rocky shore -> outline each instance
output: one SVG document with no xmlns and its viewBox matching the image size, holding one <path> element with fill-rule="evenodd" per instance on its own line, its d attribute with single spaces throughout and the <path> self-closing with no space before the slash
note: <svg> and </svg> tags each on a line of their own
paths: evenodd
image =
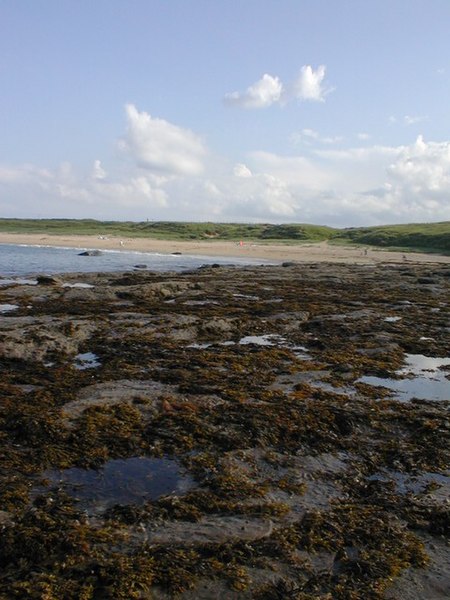
<svg viewBox="0 0 450 600">
<path fill-rule="evenodd" d="M 450 504 L 449 449 L 450 268 L 445 264 L 418 264 L 409 259 L 407 264 L 359 264 L 304 263 L 243 268 L 211 266 L 184 273 L 154 273 L 144 270 L 126 273 L 63 275 L 22 283 L 0 281 L 0 566 L 0 598 L 36 599 L 152 598 L 213 599 L 412 599 L 444 600 L 450 594 L 449 508 Z"/>
</svg>

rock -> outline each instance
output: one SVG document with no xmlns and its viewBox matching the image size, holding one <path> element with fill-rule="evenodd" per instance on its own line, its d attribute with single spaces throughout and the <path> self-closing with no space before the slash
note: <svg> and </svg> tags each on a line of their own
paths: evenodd
<svg viewBox="0 0 450 600">
<path fill-rule="evenodd" d="M 236 539 L 249 542 L 271 537 L 274 529 L 273 521 L 249 517 L 233 516 L 207 516 L 195 523 L 185 522 L 168 522 L 161 526 L 150 526 L 138 528 L 130 528 L 130 540 L 132 544 L 141 545 L 143 542 L 151 546 L 160 545 L 170 545 L 215 544 L 222 544 Z"/>
<path fill-rule="evenodd" d="M 78 254 L 80 256 L 98 256 L 102 255 L 102 252 L 99 250 L 86 250 L 88 251 L 84 251 Z"/>
<path fill-rule="evenodd" d="M 138 269 L 146 269 L 148 268 L 146 264 L 138 264 L 133 266 L 135 267 L 133 268 Z"/>
<path fill-rule="evenodd" d="M 6 526 L 10 525 L 14 522 L 13 521 L 11 513 L 10 513 L 6 511 L 0 510 L 0 527 L 3 528 Z"/>
<path fill-rule="evenodd" d="M 231 333 L 235 327 L 234 320 L 227 319 L 223 318 L 214 318 L 203 322 L 201 326 L 201 333 L 215 336 L 219 337 Z"/>
<path fill-rule="evenodd" d="M 167 280 L 169 281 L 155 282 L 145 284 L 133 289 L 131 292 L 136 298 L 146 298 L 154 296 L 164 298 L 177 296 L 185 292 L 193 287 L 193 283 L 180 280 Z"/>
<path fill-rule="evenodd" d="M 291 262 L 287 261 L 288 262 L 283 262 L 281 266 L 284 267 L 289 267 L 296 266 L 296 263 L 295 262 Z"/>
<path fill-rule="evenodd" d="M 63 319 L 47 316 L 40 317 L 10 317 L 2 323 L 2 336 L 0 340 L 0 356 L 10 359 L 17 359 L 29 361 L 43 361 L 54 355 L 64 356 L 77 354 L 79 346 L 88 339 L 96 328 L 95 324 L 86 319 L 79 319 L 75 318 Z"/>
<path fill-rule="evenodd" d="M 176 251 L 171 253 L 173 254 L 171 255 L 182 255 L 182 252 Z"/>
<path fill-rule="evenodd" d="M 62 279 L 56 276 L 48 275 L 40 275 L 36 277 L 37 281 L 38 286 L 39 285 L 58 286 L 63 284 L 63 283 Z"/>
</svg>

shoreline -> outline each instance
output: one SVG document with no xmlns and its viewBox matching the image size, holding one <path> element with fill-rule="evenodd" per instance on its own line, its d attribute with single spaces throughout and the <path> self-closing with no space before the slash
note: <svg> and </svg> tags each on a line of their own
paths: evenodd
<svg viewBox="0 0 450 600">
<path fill-rule="evenodd" d="M 146 238 L 114 237 L 71 235 L 15 234 L 0 232 L 0 244 L 39 246 L 121 251 L 166 254 L 180 253 L 188 255 L 234 257 L 280 262 L 328 262 L 356 264 L 403 263 L 430 263 L 450 264 L 450 256 L 411 252 L 388 251 L 370 247 L 360 247 L 332 245 L 327 242 L 288 244 L 261 244 L 257 242 L 215 241 L 195 241 L 161 240 Z"/>
</svg>

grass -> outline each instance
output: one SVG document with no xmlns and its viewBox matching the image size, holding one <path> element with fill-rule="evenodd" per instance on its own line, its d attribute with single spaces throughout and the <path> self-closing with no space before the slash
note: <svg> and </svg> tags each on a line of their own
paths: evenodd
<svg viewBox="0 0 450 600">
<path fill-rule="evenodd" d="M 53 235 L 102 235 L 143 238 L 178 240 L 249 240 L 263 242 L 286 242 L 290 243 L 327 241 L 343 244 L 353 244 L 403 250 L 450 253 L 450 222 L 409 224 L 339 229 L 324 226 L 308 224 L 264 224 L 156 221 L 139 222 L 125 221 L 99 221 L 91 219 L 0 219 L 0 232 L 11 233 L 29 233 Z"/>
</svg>

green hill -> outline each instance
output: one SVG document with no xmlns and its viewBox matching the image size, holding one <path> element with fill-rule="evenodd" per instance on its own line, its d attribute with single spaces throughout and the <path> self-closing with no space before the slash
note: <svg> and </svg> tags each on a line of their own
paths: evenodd
<svg viewBox="0 0 450 600">
<path fill-rule="evenodd" d="M 240 240 L 264 242 L 292 243 L 329 241 L 333 243 L 373 246 L 389 249 L 446 253 L 450 253 L 450 221 L 437 223 L 426 223 L 338 229 L 324 226 L 308 224 L 262 224 L 159 221 L 161 222 L 101 221 L 90 219 L 0 219 L 0 232 L 15 233 L 31 233 L 51 235 L 102 235 L 128 237 L 146 237 L 156 239 L 197 240 Z"/>
<path fill-rule="evenodd" d="M 416 250 L 450 253 L 450 222 L 417 224 L 394 225 L 371 227 L 345 229 L 333 235 L 333 240 L 349 243 L 367 245 L 388 248 L 398 248 L 410 250 Z"/>
</svg>

